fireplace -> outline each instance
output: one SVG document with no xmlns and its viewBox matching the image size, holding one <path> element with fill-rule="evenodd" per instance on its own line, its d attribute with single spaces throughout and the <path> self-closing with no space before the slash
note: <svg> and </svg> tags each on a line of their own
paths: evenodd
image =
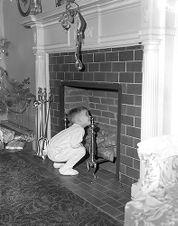
<svg viewBox="0 0 178 226">
<path fill-rule="evenodd" d="M 142 61 L 143 47 L 140 45 L 126 47 L 101 49 L 84 51 L 82 53 L 82 58 L 85 66 L 85 70 L 78 72 L 75 68 L 74 61 L 75 63 L 74 52 L 70 52 L 54 53 L 49 55 L 50 88 L 55 100 L 52 105 L 51 116 L 51 136 L 55 135 L 63 127 L 64 109 L 64 99 L 63 95 L 64 89 L 84 89 L 85 83 L 89 86 L 84 90 L 93 90 L 90 88 L 98 88 L 98 94 L 101 90 L 100 83 L 104 89 L 105 88 L 104 84 L 108 85 L 107 92 L 113 89 L 116 91 L 112 91 L 112 96 L 116 99 L 111 103 L 110 107 L 113 111 L 117 111 L 113 103 L 117 102 L 116 98 L 118 89 L 112 87 L 122 86 L 122 101 L 120 110 L 121 112 L 121 121 L 119 151 L 118 165 L 116 175 L 119 175 L 120 181 L 124 184 L 129 187 L 139 178 L 139 158 L 137 152 L 137 143 L 140 142 L 141 122 L 141 110 L 142 78 Z M 101 106 L 95 109 L 96 114 L 101 114 L 100 111 L 102 110 Z M 109 117 L 105 115 L 101 120 L 108 120 Z M 116 120 L 112 119 L 113 125 L 116 125 Z M 74 99 L 76 97 L 67 97 L 70 99 Z M 70 106 L 66 106 L 67 110 Z M 101 167 L 105 166 L 101 163 Z M 103 89 L 102 92 L 106 92 Z"/>
<path fill-rule="evenodd" d="M 67 110 L 78 105 L 84 105 L 89 108 L 90 112 L 95 119 L 98 129 L 102 130 L 106 134 L 107 131 L 109 131 L 109 127 L 114 129 L 116 127 L 116 134 L 110 130 L 113 136 L 113 142 L 116 147 L 116 160 L 114 160 L 116 167 L 115 165 L 116 170 L 115 171 L 117 178 L 119 178 L 120 160 L 120 139 L 121 117 L 121 93 L 122 95 L 121 85 L 118 83 L 96 82 L 77 81 L 70 80 L 66 81 L 60 81 L 59 84 L 59 98 L 60 96 L 59 105 L 60 112 L 59 117 L 59 131 L 65 128 L 64 124 L 65 122 L 64 120 Z M 96 112 L 96 108 L 98 100 L 101 102 L 105 100 L 105 102 L 110 100 L 117 101 L 115 105 L 117 109 L 117 112 L 115 112 L 116 117 L 113 125 L 111 120 L 114 120 L 114 117 L 110 120 L 111 122 L 110 124 L 109 121 L 101 122 L 97 116 Z M 102 113 L 105 114 L 109 113 L 115 115 L 107 110 L 110 105 L 105 103 L 99 105 L 107 108 L 102 110 Z M 97 98 L 97 102 L 92 91 L 101 91 L 100 94 L 104 97 Z M 104 94 L 106 92 L 110 92 L 114 93 L 115 99 L 111 98 L 107 98 Z M 99 156 L 106 160 L 110 160 L 105 157 L 98 145 L 98 150 L 100 154 Z M 71 96 L 70 94 L 69 87 L 78 88 L 78 91 L 71 90 Z M 85 94 L 82 98 L 81 88 L 83 89 Z M 93 100 L 92 104 L 87 101 L 87 98 Z M 67 102 L 68 98 L 72 98 L 72 102 Z M 105 138 L 103 135 L 103 139 L 107 139 L 105 134 Z M 87 96 L 87 91 L 90 91 Z M 65 92 L 65 90 L 68 86 L 68 88 Z M 71 105 L 72 103 L 72 107 L 68 107 Z M 76 94 L 77 91 L 77 96 Z"/>
</svg>

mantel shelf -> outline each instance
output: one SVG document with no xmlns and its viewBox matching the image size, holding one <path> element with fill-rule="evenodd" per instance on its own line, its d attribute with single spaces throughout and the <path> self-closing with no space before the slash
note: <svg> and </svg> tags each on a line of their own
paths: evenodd
<svg viewBox="0 0 178 226">
<path fill-rule="evenodd" d="M 91 14 L 95 12 L 101 12 L 106 10 L 107 11 L 111 9 L 123 8 L 125 7 L 132 6 L 136 4 L 140 4 L 140 0 L 81 0 L 79 1 L 80 0 L 76 1 L 79 5 L 83 15 L 87 14 Z M 32 27 L 36 25 L 38 26 L 41 24 L 45 24 L 58 20 L 60 14 L 64 12 L 65 10 L 65 6 L 63 5 L 53 10 L 48 12 L 44 12 L 36 15 L 30 15 L 22 19 L 23 20 L 19 23 L 22 25 L 27 28 L 28 28 Z"/>
</svg>

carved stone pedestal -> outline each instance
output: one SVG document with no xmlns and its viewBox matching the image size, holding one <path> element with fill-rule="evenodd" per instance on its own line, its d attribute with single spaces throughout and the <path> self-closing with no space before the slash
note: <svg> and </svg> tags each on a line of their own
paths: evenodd
<svg viewBox="0 0 178 226">
<path fill-rule="evenodd" d="M 160 137 L 155 137 L 142 142 L 138 144 L 138 152 L 140 159 L 141 164 L 145 167 L 142 167 L 145 169 L 137 184 L 135 184 L 132 193 L 132 201 L 128 202 L 125 207 L 125 226 L 174 226 L 178 225 L 178 137 L 172 136 L 162 136 Z"/>
</svg>

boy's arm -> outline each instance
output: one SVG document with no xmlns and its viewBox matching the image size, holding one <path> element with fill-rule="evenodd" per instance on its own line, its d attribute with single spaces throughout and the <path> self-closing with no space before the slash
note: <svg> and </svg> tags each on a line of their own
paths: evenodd
<svg viewBox="0 0 178 226">
<path fill-rule="evenodd" d="M 82 146 L 83 146 L 82 143 L 78 143 L 80 144 L 76 144 L 75 146 L 72 146 L 72 148 L 75 148 L 73 149 L 78 148 Z"/>
<path fill-rule="evenodd" d="M 83 137 L 85 132 L 83 128 L 80 128 L 74 132 L 71 137 L 70 143 L 72 148 L 79 148 L 80 146 L 84 146 L 80 143 L 83 141 Z"/>
</svg>

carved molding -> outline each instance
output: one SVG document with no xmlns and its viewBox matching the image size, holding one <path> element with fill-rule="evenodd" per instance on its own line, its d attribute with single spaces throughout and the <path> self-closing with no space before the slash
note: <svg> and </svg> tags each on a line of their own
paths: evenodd
<svg viewBox="0 0 178 226">
<path fill-rule="evenodd" d="M 102 0 L 84 1 L 84 0 L 79 2 L 82 14 L 87 22 L 86 34 L 84 42 L 83 48 L 86 49 L 116 46 L 120 46 L 134 44 L 138 44 L 139 40 L 139 36 L 140 18 L 139 18 L 132 24 L 132 19 L 129 21 L 119 19 L 117 22 L 118 15 L 122 15 L 121 16 L 125 15 L 125 18 L 134 17 L 140 11 L 140 0 Z M 58 21 L 60 14 L 64 12 L 65 10 L 64 6 L 59 7 L 52 11 L 39 14 L 35 16 L 33 15 L 24 18 L 21 22 L 22 25 L 28 28 L 32 28 L 34 30 L 38 33 L 36 42 L 33 47 L 43 49 L 48 52 L 65 51 L 70 51 L 75 48 L 75 44 L 73 36 L 72 31 L 66 35 L 66 31 L 64 31 L 60 28 L 60 24 Z M 40 36 L 44 34 L 45 38 L 42 40 L 42 36 Z M 51 39 L 50 34 L 53 33 L 53 37 Z M 111 30 L 107 33 L 108 28 Z M 126 26 L 123 24 L 126 23 Z M 112 26 L 115 24 L 116 26 Z"/>
</svg>

